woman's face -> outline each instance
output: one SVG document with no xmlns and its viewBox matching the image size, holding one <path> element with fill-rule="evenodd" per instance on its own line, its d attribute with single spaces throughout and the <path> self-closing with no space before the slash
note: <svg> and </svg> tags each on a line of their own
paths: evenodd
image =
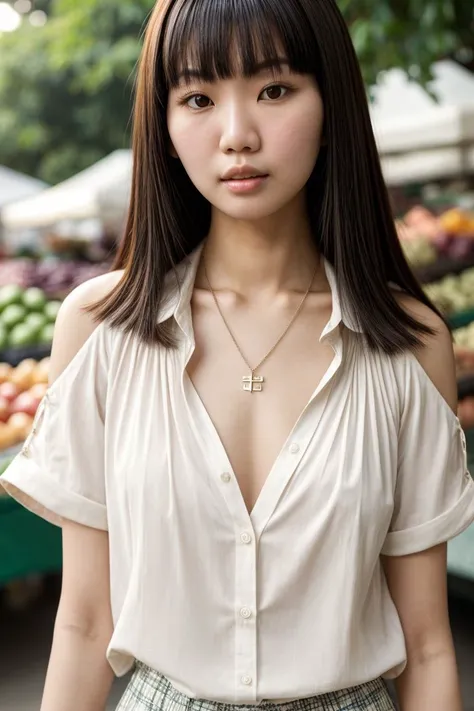
<svg viewBox="0 0 474 711">
<path fill-rule="evenodd" d="M 167 113 L 168 127 L 172 145 L 172 153 L 180 159 L 190 179 L 202 195 L 218 210 L 236 219 L 255 220 L 267 217 L 279 211 L 303 191 L 315 165 L 320 148 L 324 113 L 320 94 L 313 76 L 292 73 L 286 64 L 275 74 L 267 67 L 251 78 L 238 77 L 207 83 L 197 78 L 189 85 L 184 82 L 170 92 Z M 266 176 L 257 181 L 225 181 L 229 170 L 248 167 L 250 173 Z"/>
</svg>

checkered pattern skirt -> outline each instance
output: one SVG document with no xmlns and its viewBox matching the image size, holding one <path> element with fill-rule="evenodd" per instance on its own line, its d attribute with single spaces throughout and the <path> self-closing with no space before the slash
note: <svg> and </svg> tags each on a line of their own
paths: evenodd
<svg viewBox="0 0 474 711">
<path fill-rule="evenodd" d="M 236 705 L 207 700 L 190 698 L 175 689 L 166 677 L 140 662 L 136 662 L 135 670 L 116 711 L 256 711 L 256 705 Z M 258 710 L 271 711 L 396 711 L 383 679 L 378 679 L 361 685 L 343 690 L 278 704 L 268 701 L 262 701 L 258 706 Z"/>
</svg>

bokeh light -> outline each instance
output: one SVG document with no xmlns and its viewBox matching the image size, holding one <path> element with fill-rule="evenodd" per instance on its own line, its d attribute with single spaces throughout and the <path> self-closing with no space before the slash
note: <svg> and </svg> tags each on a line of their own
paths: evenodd
<svg viewBox="0 0 474 711">
<path fill-rule="evenodd" d="M 26 14 L 30 12 L 32 8 L 32 4 L 31 0 L 16 0 L 16 1 L 13 5 L 14 9 L 19 13 L 22 14 Z"/>
<path fill-rule="evenodd" d="M 0 2 L 0 32 L 12 32 L 18 29 L 21 24 L 21 16 L 12 6 L 5 2 Z"/>
<path fill-rule="evenodd" d="M 46 13 L 40 10 L 32 12 L 29 16 L 29 21 L 33 26 L 37 27 L 41 27 L 45 25 L 47 21 L 47 17 Z"/>
</svg>

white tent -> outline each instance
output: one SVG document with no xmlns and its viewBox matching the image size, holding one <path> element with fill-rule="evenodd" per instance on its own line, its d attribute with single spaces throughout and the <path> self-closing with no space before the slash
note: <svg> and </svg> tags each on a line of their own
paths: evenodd
<svg viewBox="0 0 474 711">
<path fill-rule="evenodd" d="M 380 82 L 374 89 L 375 101 L 371 108 L 372 121 L 386 179 L 389 184 L 397 184 L 409 181 L 421 181 L 474 173 L 474 76 L 467 70 L 450 60 L 444 60 L 433 65 L 434 80 L 430 88 L 438 98 L 438 103 L 419 85 L 409 80 L 403 71 L 395 69 L 385 73 Z"/>
<path fill-rule="evenodd" d="M 2 211 L 2 221 L 7 229 L 48 227 L 64 220 L 83 220 L 100 219 L 107 223 L 119 225 L 123 219 L 127 210 L 130 192 L 132 158 L 130 150 L 117 150 L 102 160 L 73 177 L 31 198 L 10 205 Z"/>
<path fill-rule="evenodd" d="M 0 208 L 15 201 L 21 200 L 36 194 L 48 187 L 46 183 L 0 165 Z"/>
</svg>

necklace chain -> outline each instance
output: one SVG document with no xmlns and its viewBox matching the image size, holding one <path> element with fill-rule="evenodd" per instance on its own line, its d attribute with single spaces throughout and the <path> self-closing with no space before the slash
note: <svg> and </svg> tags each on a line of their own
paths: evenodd
<svg viewBox="0 0 474 711">
<path fill-rule="evenodd" d="M 205 277 L 210 290 L 219 313 L 237 349 L 253 376 L 254 372 L 265 362 L 276 349 L 291 327 L 299 314 L 307 298 L 314 281 L 317 272 L 318 264 L 316 268 L 306 292 L 303 297 L 296 311 L 288 324 L 276 342 L 263 358 L 256 366 L 252 367 L 245 356 L 240 347 L 223 313 L 219 304 L 215 293 L 210 283 L 206 267 L 205 259 L 203 254 L 203 264 Z"/>
</svg>

